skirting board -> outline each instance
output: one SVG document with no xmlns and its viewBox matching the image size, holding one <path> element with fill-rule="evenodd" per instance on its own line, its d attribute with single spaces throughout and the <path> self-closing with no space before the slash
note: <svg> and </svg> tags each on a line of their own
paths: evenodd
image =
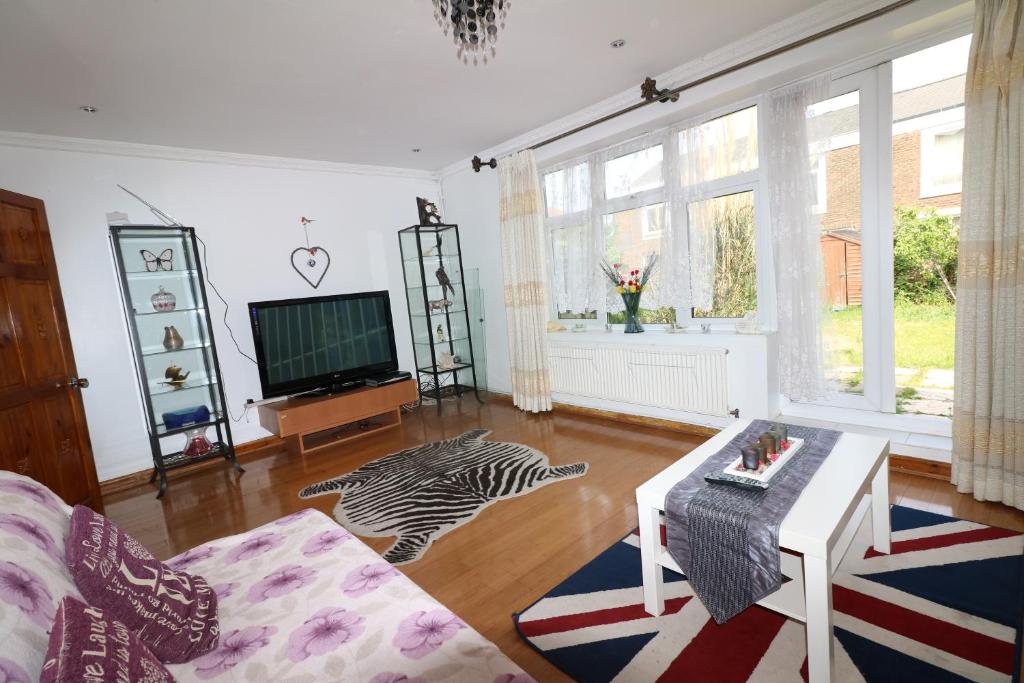
<svg viewBox="0 0 1024 683">
<path fill-rule="evenodd" d="M 563 403 L 555 402 L 552 407 L 555 411 L 612 420 L 616 422 L 666 429 L 671 431 L 709 437 L 717 434 L 719 430 L 710 427 L 679 422 L 671 420 L 636 415 Z M 901 455 L 890 455 L 889 466 L 891 471 L 898 471 L 921 476 L 949 481 L 951 474 L 951 464 Z M 499 393 L 492 390 L 488 392 L 491 399 L 511 403 L 512 399 L 511 394 Z"/>
<path fill-rule="evenodd" d="M 676 432 L 709 437 L 719 431 L 710 427 L 685 423 L 659 418 L 641 416 L 556 402 L 552 405 L 556 411 L 663 429 Z M 951 464 L 898 455 L 890 455 L 890 470 L 949 481 L 951 474 Z M 104 496 L 136 487 L 148 483 L 152 470 L 148 469 L 100 482 L 101 492 Z M 257 452 L 266 448 L 283 446 L 284 440 L 275 435 L 236 445 L 236 455 L 241 463 L 255 458 Z M 174 474 L 188 473 L 220 464 L 219 460 L 210 460 L 196 465 L 175 470 Z M 510 394 L 488 390 L 488 399 L 511 404 L 512 398 Z"/>
<path fill-rule="evenodd" d="M 152 474 L 153 469 L 147 469 L 100 482 L 101 495 L 105 496 L 137 487 L 148 483 Z M 276 436 L 271 436 L 235 445 L 236 458 L 241 462 L 254 459 L 254 453 L 268 447 L 282 445 L 284 440 Z M 213 459 L 176 469 L 169 473 L 170 477 L 202 470 L 211 467 L 223 464 L 221 460 Z"/>
</svg>

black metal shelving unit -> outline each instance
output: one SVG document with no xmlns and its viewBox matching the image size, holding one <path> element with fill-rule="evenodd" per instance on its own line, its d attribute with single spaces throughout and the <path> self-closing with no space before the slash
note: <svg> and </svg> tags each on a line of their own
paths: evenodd
<svg viewBox="0 0 1024 683">
<path fill-rule="evenodd" d="M 154 465 L 150 483 L 159 480 L 158 499 L 167 491 L 167 472 L 176 468 L 222 457 L 240 473 L 244 471 L 236 460 L 209 311 L 206 289 L 194 228 L 150 225 L 110 225 L 110 239 L 118 274 L 125 314 L 132 341 L 132 348 L 141 397 L 145 406 L 149 438 Z M 187 433 L 210 428 L 216 431 L 211 450 L 201 455 L 187 455 L 175 443 L 187 438 Z M 167 429 L 162 417 L 164 413 L 203 405 L 209 409 L 210 419 Z M 191 374 L 180 387 L 167 382 L 160 367 L 178 366 Z M 174 310 L 159 310 L 150 297 L 159 290 L 175 295 Z M 182 338 L 182 346 L 169 348 L 163 344 L 166 329 L 173 325 Z M 170 262 L 158 258 L 169 249 Z"/>
<path fill-rule="evenodd" d="M 463 267 L 458 226 L 454 224 L 415 225 L 398 231 L 409 315 L 420 397 L 436 400 L 438 415 L 442 412 L 444 398 L 454 396 L 460 398 L 471 391 L 482 404 L 473 347 L 471 313 L 466 287 L 466 272 Z M 451 285 L 450 289 L 440 283 L 439 270 L 444 271 Z M 450 360 L 450 366 L 444 363 L 445 356 Z"/>
</svg>

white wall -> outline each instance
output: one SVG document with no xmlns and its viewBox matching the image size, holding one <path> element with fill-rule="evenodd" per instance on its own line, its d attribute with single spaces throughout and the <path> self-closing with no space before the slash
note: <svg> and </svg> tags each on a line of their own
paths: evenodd
<svg viewBox="0 0 1024 683">
<path fill-rule="evenodd" d="M 39 198 L 45 201 L 79 375 L 92 380 L 83 394 L 99 478 L 104 480 L 151 467 L 151 457 L 106 225 L 107 211 L 126 211 L 133 223 L 158 223 L 149 211 L 114 185 L 120 182 L 188 226 L 194 226 L 209 248 L 209 276 L 230 304 L 229 320 L 242 349 L 252 354 L 252 337 L 245 305 L 251 301 L 389 288 L 402 367 L 412 367 L 412 353 L 396 230 L 417 222 L 415 196 L 438 197 L 438 183 L 427 173 L 310 163 L 311 170 L 301 170 L 302 164 L 281 160 L 281 168 L 247 165 L 241 156 L 236 163 L 193 161 L 5 145 L 0 133 L 0 187 Z M 209 292 L 215 334 L 229 408 L 238 417 L 247 398 L 261 399 L 257 368 L 238 354 L 221 320 L 224 306 Z M 310 228 L 311 242 L 330 251 L 332 264 L 320 288 L 315 291 L 290 268 L 290 251 L 305 243 L 298 217 L 304 215 L 317 220 Z M 266 436 L 251 409 L 247 419 L 232 427 L 236 444 Z"/>
</svg>

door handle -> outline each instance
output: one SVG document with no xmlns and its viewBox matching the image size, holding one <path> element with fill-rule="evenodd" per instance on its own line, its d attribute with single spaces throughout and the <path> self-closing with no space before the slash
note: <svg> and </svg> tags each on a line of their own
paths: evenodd
<svg viewBox="0 0 1024 683">
<path fill-rule="evenodd" d="M 76 388 L 83 389 L 88 388 L 90 384 L 88 378 L 68 377 L 65 384 L 57 383 L 58 387 Z"/>
</svg>

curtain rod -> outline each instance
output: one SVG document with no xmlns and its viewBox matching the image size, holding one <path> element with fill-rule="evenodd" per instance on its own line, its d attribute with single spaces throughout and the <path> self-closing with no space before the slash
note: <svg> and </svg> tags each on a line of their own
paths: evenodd
<svg viewBox="0 0 1024 683">
<path fill-rule="evenodd" d="M 641 86 L 643 99 L 639 102 L 595 119 L 531 145 L 526 149 L 535 150 L 649 105 L 658 102 L 675 102 L 682 92 L 782 54 L 805 45 L 892 12 L 910 4 L 916 0 L 898 0 L 890 4 L 774 49 L 674 88 L 654 91 L 652 95 L 644 91 L 648 80 Z M 470 162 L 474 171 L 479 172 L 482 167 L 496 168 L 498 162 L 493 158 L 486 161 L 475 155 Z"/>
</svg>

